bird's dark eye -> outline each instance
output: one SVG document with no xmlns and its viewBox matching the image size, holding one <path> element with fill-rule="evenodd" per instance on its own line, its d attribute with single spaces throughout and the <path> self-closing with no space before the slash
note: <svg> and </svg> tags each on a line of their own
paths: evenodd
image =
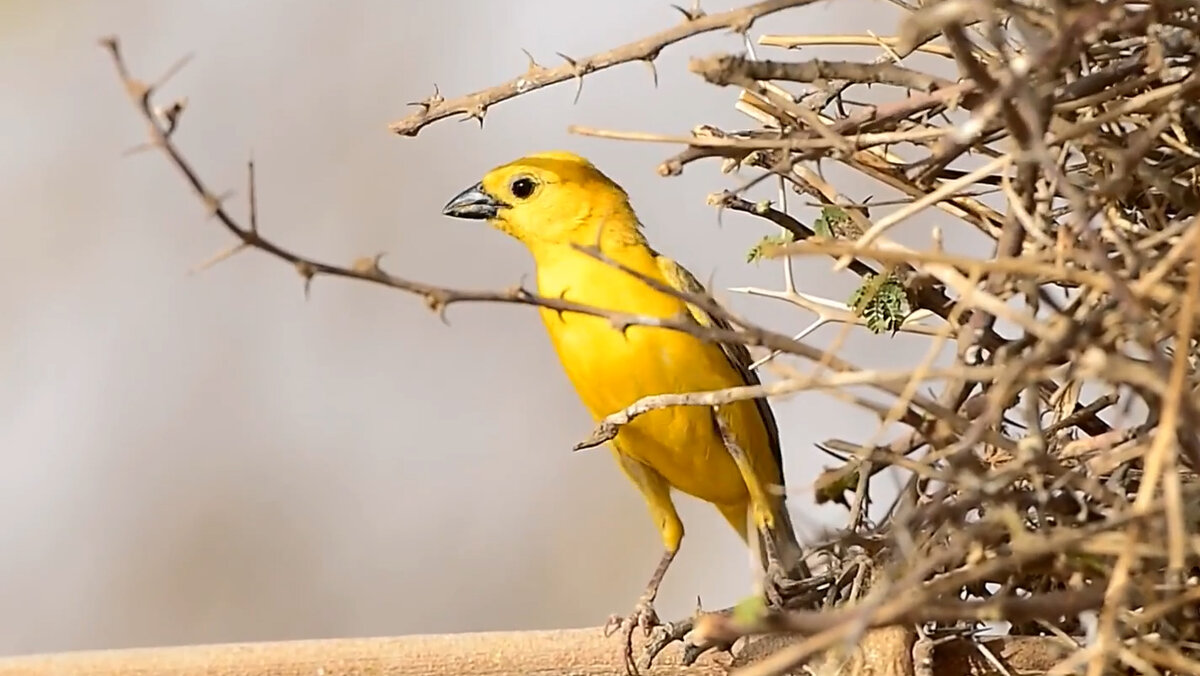
<svg viewBox="0 0 1200 676">
<path fill-rule="evenodd" d="M 528 177 L 521 177 L 514 180 L 510 187 L 512 194 L 519 199 L 524 199 L 528 197 L 533 193 L 536 186 L 534 180 Z"/>
</svg>

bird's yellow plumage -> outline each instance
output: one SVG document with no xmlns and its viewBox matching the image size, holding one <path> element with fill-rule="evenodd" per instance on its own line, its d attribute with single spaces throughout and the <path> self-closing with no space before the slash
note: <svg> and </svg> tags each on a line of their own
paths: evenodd
<svg viewBox="0 0 1200 676">
<path fill-rule="evenodd" d="M 702 325 L 726 326 L 698 308 L 574 247 L 597 245 L 606 257 L 674 289 L 703 294 L 703 287 L 681 266 L 651 249 L 624 190 L 586 160 L 569 152 L 550 152 L 525 157 L 489 171 L 480 183 L 451 200 L 444 212 L 452 216 L 484 219 L 523 243 L 535 258 L 538 293 L 606 309 L 659 318 L 690 318 Z M 674 407 L 652 411 L 621 427 L 611 444 L 620 467 L 642 492 L 667 550 L 639 608 L 647 615 L 661 578 L 680 545 L 684 530 L 671 498 L 672 487 L 713 504 L 745 540 L 756 530 L 789 566 L 796 564 L 799 552 L 782 497 L 783 478 L 778 433 L 769 405 L 762 399 L 730 403 L 715 410 L 705 406 Z M 632 326 L 621 332 L 603 317 L 544 309 L 540 313 L 565 371 L 592 417 L 598 421 L 648 395 L 705 391 L 756 383 L 745 347 L 714 344 L 682 332 L 656 327 Z M 747 463 L 739 468 L 713 416 L 720 415 L 730 438 L 743 450 Z"/>
</svg>

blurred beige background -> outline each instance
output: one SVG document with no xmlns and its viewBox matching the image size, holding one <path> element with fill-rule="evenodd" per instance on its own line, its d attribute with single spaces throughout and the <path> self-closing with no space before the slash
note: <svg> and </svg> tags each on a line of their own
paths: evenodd
<svg viewBox="0 0 1200 676">
<path fill-rule="evenodd" d="M 639 63 L 590 76 L 577 106 L 568 83 L 493 108 L 484 127 L 446 120 L 409 139 L 389 135 L 385 127 L 438 84 L 448 97 L 497 83 L 524 70 L 523 47 L 548 64 L 556 52 L 585 55 L 659 30 L 680 19 L 666 2 L 421 2 L 6 0 L 0 4 L 0 187 L 5 203 L 0 245 L 0 608 L 2 654 L 170 644 L 594 625 L 630 608 L 658 557 L 659 539 L 636 492 L 620 475 L 607 451 L 569 452 L 591 429 L 530 308 L 453 306 L 446 326 L 412 296 L 352 282 L 318 280 L 307 302 L 292 269 L 259 253 L 244 254 L 196 276 L 186 271 L 230 243 L 161 155 L 122 156 L 144 133 L 96 39 L 117 34 L 133 72 L 150 80 L 187 52 L 196 56 L 161 98 L 190 97 L 177 141 L 211 185 L 239 190 L 235 205 L 244 209 L 245 161 L 252 153 L 258 164 L 262 229 L 283 244 L 336 263 L 384 250 L 389 271 L 419 280 L 477 288 L 510 287 L 532 271 L 523 249 L 497 232 L 439 215 L 444 202 L 492 166 L 529 151 L 561 147 L 584 153 L 628 189 L 654 243 L 719 287 L 782 282 L 778 263 L 745 264 L 745 251 L 770 229 L 739 214 L 718 218 L 703 197 L 740 181 L 706 162 L 673 179 L 659 179 L 653 167 L 676 148 L 570 137 L 568 123 L 681 134 L 697 123 L 746 126 L 731 105 L 736 92 L 707 86 L 685 70 L 688 56 L 743 49 L 741 41 L 723 33 L 667 49 L 658 63 L 659 89 Z M 713 509 L 680 497 L 688 535 L 658 603 L 664 617 L 736 601 L 750 589 L 747 553 Z M 815 392 L 778 402 L 795 518 L 803 536 L 844 520 L 842 509 L 814 509 L 808 483 L 828 460 L 811 445 L 832 436 L 864 439 L 874 420 Z M 896 15 L 888 3 L 846 0 L 795 11 L 756 25 L 754 32 L 895 33 Z M 924 351 L 925 341 L 853 333 L 845 354 L 870 366 Z M 802 289 L 845 299 L 855 280 L 829 273 L 827 260 L 796 264 Z M 780 305 L 735 297 L 735 307 L 780 330 L 797 331 L 812 319 Z M 807 50 L 802 57 L 871 58 L 876 50 Z M 843 184 L 858 199 L 880 189 Z M 826 327 L 811 340 L 826 344 L 839 330 Z M 710 13 L 735 4 L 704 2 Z"/>
</svg>

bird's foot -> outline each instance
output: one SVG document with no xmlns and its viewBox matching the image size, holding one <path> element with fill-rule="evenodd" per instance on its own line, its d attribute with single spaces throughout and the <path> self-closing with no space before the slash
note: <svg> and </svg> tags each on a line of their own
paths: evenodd
<svg viewBox="0 0 1200 676">
<path fill-rule="evenodd" d="M 618 630 L 623 628 L 631 632 L 639 626 L 647 637 L 653 628 L 661 624 L 653 605 L 653 598 L 644 596 L 639 599 L 632 613 L 627 616 L 616 614 L 611 615 L 605 625 L 604 632 L 605 636 L 610 636 Z"/>
<path fill-rule="evenodd" d="M 770 561 L 764 574 L 763 585 L 763 593 L 770 608 L 777 610 L 781 610 L 787 607 L 789 601 L 806 588 L 804 581 L 793 579 L 777 561 Z"/>
<path fill-rule="evenodd" d="M 640 628 L 644 636 L 649 637 L 653 629 L 662 625 L 653 606 L 653 596 L 648 594 L 641 596 L 630 615 L 624 617 L 614 614 L 607 621 L 604 628 L 604 636 L 610 636 L 619 629 L 623 630 L 624 646 L 624 656 L 626 669 L 628 676 L 637 676 L 638 672 L 633 646 L 633 637 L 634 631 Z"/>
</svg>

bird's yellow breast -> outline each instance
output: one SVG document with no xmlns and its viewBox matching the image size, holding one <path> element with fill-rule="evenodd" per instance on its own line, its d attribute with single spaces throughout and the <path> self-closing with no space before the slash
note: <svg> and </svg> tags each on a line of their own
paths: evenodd
<svg viewBox="0 0 1200 676">
<path fill-rule="evenodd" d="M 541 315 L 566 373 L 594 419 L 599 420 L 649 395 L 713 390 L 744 384 L 719 347 L 675 330 L 632 325 L 623 332 L 605 318 L 543 309 Z M 621 429 L 613 443 L 618 451 L 653 468 L 673 486 L 696 497 L 719 504 L 736 504 L 747 500 L 747 489 L 715 426 L 709 406 L 670 407 L 646 413 Z M 540 294 L 632 314 L 664 318 L 686 316 L 687 306 L 679 299 L 648 287 L 643 281 L 581 254 L 564 255 L 562 260 L 538 261 L 538 285 Z M 722 409 L 743 448 L 757 456 L 770 455 L 766 429 L 753 402 L 745 400 Z M 651 252 L 645 248 L 624 250 L 621 262 L 655 279 L 663 279 Z M 763 466 L 765 480 L 778 482 L 778 469 Z"/>
</svg>

